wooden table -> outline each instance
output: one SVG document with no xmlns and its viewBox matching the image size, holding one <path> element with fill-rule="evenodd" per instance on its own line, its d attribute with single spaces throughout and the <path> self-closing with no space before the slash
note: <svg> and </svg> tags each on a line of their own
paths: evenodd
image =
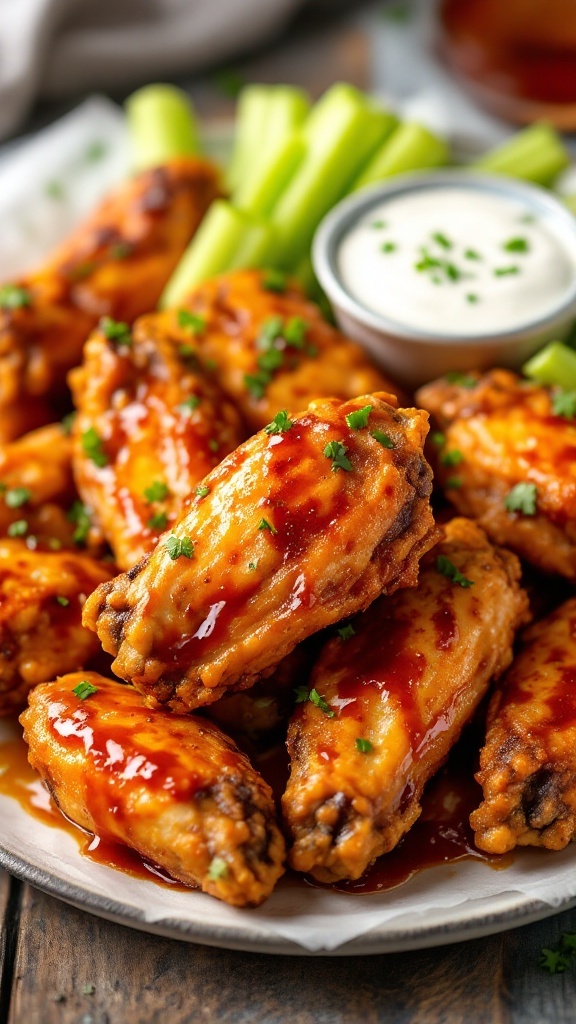
<svg viewBox="0 0 576 1024">
<path fill-rule="evenodd" d="M 0 873 L 0 1024 L 274 1024 L 517 1024 L 572 1024 L 576 1019 L 576 970 L 552 977 L 539 967 L 540 949 L 557 943 L 562 931 L 576 931 L 576 909 L 536 924 L 488 938 L 430 950 L 383 956 L 335 958 L 281 957 L 221 950 L 146 935 L 80 912 Z"/>
</svg>

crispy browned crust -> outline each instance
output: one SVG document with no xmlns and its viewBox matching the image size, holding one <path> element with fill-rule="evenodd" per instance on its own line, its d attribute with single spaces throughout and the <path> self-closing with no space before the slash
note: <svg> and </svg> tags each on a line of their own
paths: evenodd
<svg viewBox="0 0 576 1024">
<path fill-rule="evenodd" d="M 189 886 L 198 887 L 233 906 L 256 906 L 266 899 L 283 871 L 285 844 L 276 822 L 271 790 L 232 741 L 213 724 L 201 718 L 175 716 L 148 709 L 134 689 L 94 673 L 74 673 L 36 688 L 30 696 L 30 707 L 20 716 L 29 746 L 29 761 L 46 783 L 57 805 L 69 819 L 96 835 L 121 841 Z M 84 680 L 96 687 L 96 692 L 82 700 L 71 691 Z"/>
<path fill-rule="evenodd" d="M 172 559 L 162 541 L 148 559 L 95 593 L 85 607 L 84 624 L 97 631 L 105 650 L 115 655 L 114 670 L 155 701 L 180 712 L 217 700 L 224 692 L 244 689 L 269 672 L 303 639 L 327 625 L 368 606 L 377 595 L 416 583 L 420 558 L 437 537 L 429 504 L 431 473 L 421 451 L 427 430 L 426 414 L 414 410 L 395 410 L 387 401 L 390 396 L 376 394 L 345 403 L 327 399 L 313 403 L 285 434 L 260 432 L 231 454 L 204 480 L 211 493 L 194 501 L 174 527 L 175 537 L 194 543 L 194 557 Z M 333 461 L 323 453 L 328 443 L 344 443 L 353 470 L 333 470 Z M 368 404 L 372 406 L 369 429 L 350 429 L 346 416 Z M 373 437 L 374 430 L 388 434 L 392 448 L 385 447 Z"/>
<path fill-rule="evenodd" d="M 321 654 L 309 683 L 326 703 L 333 716 L 308 700 L 297 708 L 287 733 L 292 772 L 283 800 L 284 821 L 293 843 L 289 861 L 296 870 L 307 872 L 323 882 L 360 877 L 376 856 L 391 850 L 419 816 L 421 795 L 426 782 L 438 769 L 487 690 L 491 678 L 498 675 L 510 664 L 515 631 L 527 616 L 527 599 L 519 585 L 520 567 L 516 556 L 492 546 L 483 531 L 469 520 L 456 519 L 446 524 L 446 538 L 424 559 L 417 587 L 376 601 L 367 612 L 353 620 L 354 637 L 330 639 Z M 437 570 L 437 556 L 444 556 L 474 585 L 462 588 Z M 358 739 L 372 744 L 367 752 L 358 749 Z"/>
<path fill-rule="evenodd" d="M 482 786 L 484 801 L 470 817 L 477 847 L 491 853 L 504 853 L 518 846 L 539 846 L 555 850 L 563 849 L 576 835 L 576 598 L 572 598 L 525 633 L 523 647 L 490 704 L 486 742 L 481 752 L 480 769 L 476 777 Z"/>
</svg>

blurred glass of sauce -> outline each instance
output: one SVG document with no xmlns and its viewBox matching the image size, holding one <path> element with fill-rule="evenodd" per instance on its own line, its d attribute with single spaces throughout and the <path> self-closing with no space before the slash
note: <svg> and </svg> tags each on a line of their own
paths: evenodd
<svg viewBox="0 0 576 1024">
<path fill-rule="evenodd" d="M 441 46 L 443 54 L 453 69 L 463 76 L 478 99 L 500 116 L 522 123 L 544 118 L 562 129 L 576 129 L 576 0 L 442 0 L 440 11 Z"/>
</svg>

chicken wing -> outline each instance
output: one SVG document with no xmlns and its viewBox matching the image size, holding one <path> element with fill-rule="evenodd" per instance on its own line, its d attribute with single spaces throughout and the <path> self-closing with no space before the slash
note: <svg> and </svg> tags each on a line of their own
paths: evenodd
<svg viewBox="0 0 576 1024">
<path fill-rule="evenodd" d="M 345 616 L 366 607 L 378 594 L 416 583 L 419 559 L 437 537 L 429 504 L 431 473 L 421 451 L 427 429 L 426 414 L 416 410 L 396 410 L 387 403 L 390 396 L 376 394 L 343 403 L 329 398 L 312 403 L 307 412 L 292 420 L 284 414 L 233 452 L 204 480 L 205 497 L 198 496 L 149 557 L 127 573 L 98 589 L 85 606 L 84 623 L 99 634 L 105 651 L 115 655 L 114 671 L 160 704 L 181 712 L 215 701 L 226 691 L 245 689 L 269 672 L 304 638 Z"/>
<path fill-rule="evenodd" d="M 120 569 L 129 569 L 156 545 L 160 533 L 171 527 L 197 483 L 243 440 L 245 433 L 235 409 L 202 370 L 189 326 L 181 325 L 172 333 L 154 316 L 140 318 L 131 333 L 127 330 L 109 338 L 103 329 L 93 333 L 85 347 L 83 365 L 72 372 L 70 378 L 76 410 L 74 467 L 77 486 L 84 502 L 94 513 L 92 518 L 110 544 Z"/>
<path fill-rule="evenodd" d="M 444 379 L 425 386 L 417 393 L 417 402 L 434 415 L 444 435 L 435 470 L 447 496 L 460 513 L 477 519 L 495 542 L 509 547 L 530 563 L 543 570 L 576 580 L 576 425 L 570 420 L 554 414 L 554 397 L 548 390 L 522 380 L 510 371 L 495 370 L 483 375 L 458 375 L 455 382 Z"/>
<path fill-rule="evenodd" d="M 335 397 L 345 400 L 377 390 L 398 394 L 397 389 L 369 361 L 360 347 L 349 340 L 324 320 L 318 307 L 307 299 L 296 283 L 280 284 L 264 271 L 238 271 L 205 283 L 191 296 L 186 305 L 205 327 L 198 332 L 198 343 L 203 356 L 216 364 L 218 380 L 223 389 L 238 407 L 251 430 L 259 430 L 282 408 L 294 413 L 304 410 L 313 399 L 324 397 Z M 176 312 L 163 314 L 170 325 L 175 321 Z"/>
<path fill-rule="evenodd" d="M 325 646 L 287 732 L 292 771 L 283 800 L 284 819 L 292 837 L 291 866 L 324 882 L 360 877 L 376 857 L 392 849 L 421 813 L 420 800 L 425 783 L 436 772 L 487 690 L 491 678 L 500 674 L 510 664 L 515 631 L 526 616 L 527 600 L 519 585 L 520 565 L 515 555 L 492 546 L 479 526 L 465 519 L 455 519 L 446 525 L 446 537 L 423 561 L 418 586 L 379 600 Z"/>
<path fill-rule="evenodd" d="M 82 667 L 98 650 L 97 639 L 81 624 L 82 606 L 86 598 L 97 586 L 111 577 L 111 568 L 97 562 L 87 555 L 74 552 L 44 552 L 28 549 L 21 539 L 0 540 L 0 716 L 23 706 L 29 689 L 38 683 L 47 681 L 58 674 Z"/>
<path fill-rule="evenodd" d="M 572 598 L 527 631 L 522 649 L 493 698 L 489 710 L 486 743 L 481 752 L 480 769 L 476 777 L 482 786 L 484 801 L 470 817 L 477 847 L 490 853 L 505 853 L 518 845 L 540 846 L 556 850 L 562 849 L 576 837 L 576 598 Z"/>
<path fill-rule="evenodd" d="M 276 821 L 271 790 L 235 745 L 213 724 L 201 718 L 176 716 L 148 709 L 134 689 L 93 673 L 78 672 L 38 687 L 30 694 L 30 706 L 21 716 L 32 766 L 39 772 L 60 809 L 75 823 L 98 836 L 121 841 L 178 879 L 236 906 L 256 906 L 268 896 L 283 871 L 285 846 Z"/>
<path fill-rule="evenodd" d="M 44 269 L 0 290 L 0 440 L 9 440 L 32 426 L 39 425 L 44 400 L 50 405 L 65 394 L 66 373 L 79 362 L 85 339 L 102 315 L 126 322 L 153 308 L 166 282 L 219 187 L 213 166 L 198 160 L 182 159 L 142 174 L 121 186 L 55 253 Z M 55 417 L 54 412 L 44 409 L 44 423 Z M 30 409 L 32 420 L 22 419 L 22 409 Z"/>
</svg>

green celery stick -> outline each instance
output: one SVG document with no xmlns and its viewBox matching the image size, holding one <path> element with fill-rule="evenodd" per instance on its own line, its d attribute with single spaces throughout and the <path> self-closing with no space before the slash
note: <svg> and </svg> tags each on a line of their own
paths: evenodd
<svg viewBox="0 0 576 1024">
<path fill-rule="evenodd" d="M 336 84 L 328 90 L 313 108 L 302 129 L 302 136 L 307 148 L 306 156 L 273 210 L 273 221 L 278 232 L 278 249 L 272 262 L 283 269 L 294 269 L 307 250 L 317 225 L 323 216 L 344 194 L 360 168 L 390 131 L 393 115 L 376 107 L 360 92 L 350 85 Z"/>
<path fill-rule="evenodd" d="M 569 196 L 562 196 L 563 201 L 570 211 L 576 214 L 576 195 Z"/>
<path fill-rule="evenodd" d="M 561 171 L 570 164 L 570 156 L 557 132 L 547 123 L 537 123 L 518 133 L 498 147 L 490 151 L 473 165 L 476 169 L 524 179 L 549 187 Z"/>
<path fill-rule="evenodd" d="M 382 144 L 363 169 L 351 188 L 352 191 L 377 183 L 397 174 L 445 165 L 449 159 L 449 150 L 446 143 L 417 122 L 406 122 L 396 127 L 389 138 Z"/>
<path fill-rule="evenodd" d="M 237 106 L 235 142 L 231 159 L 226 174 L 227 185 L 231 193 L 248 178 L 261 150 L 265 138 L 269 111 L 272 103 L 273 87 L 264 85 L 254 84 L 245 87 L 240 93 Z"/>
<path fill-rule="evenodd" d="M 277 148 L 285 142 L 287 137 L 303 124 L 310 111 L 310 104 L 309 99 L 305 91 L 294 86 L 278 85 L 271 87 L 265 137 L 259 140 L 259 146 L 257 152 L 257 162 L 261 159 L 261 152 L 273 155 Z M 252 157 L 252 167 L 255 162 L 253 152 Z"/>
<path fill-rule="evenodd" d="M 306 145 L 300 134 L 296 132 L 286 138 L 276 149 L 272 157 L 253 164 L 251 173 L 233 194 L 233 201 L 236 206 L 258 215 L 268 216 L 276 204 L 303 160 L 306 153 Z"/>
<path fill-rule="evenodd" d="M 247 213 L 237 210 L 227 200 L 216 200 L 211 206 L 163 292 L 159 303 L 160 309 L 180 304 L 192 289 L 205 280 L 235 267 L 244 266 L 253 266 L 261 261 L 265 263 L 270 246 L 271 230 L 270 226 L 251 217 Z"/>
<path fill-rule="evenodd" d="M 557 386 L 567 389 L 576 389 L 576 352 L 561 342 L 556 341 L 550 343 L 527 362 L 523 368 L 523 374 L 541 384 Z"/>
<path fill-rule="evenodd" d="M 186 93 L 172 85 L 157 84 L 144 87 L 133 93 L 125 103 L 135 169 L 141 170 L 160 165 L 173 158 L 197 153 L 199 149 L 197 127 L 191 101 Z"/>
</svg>

